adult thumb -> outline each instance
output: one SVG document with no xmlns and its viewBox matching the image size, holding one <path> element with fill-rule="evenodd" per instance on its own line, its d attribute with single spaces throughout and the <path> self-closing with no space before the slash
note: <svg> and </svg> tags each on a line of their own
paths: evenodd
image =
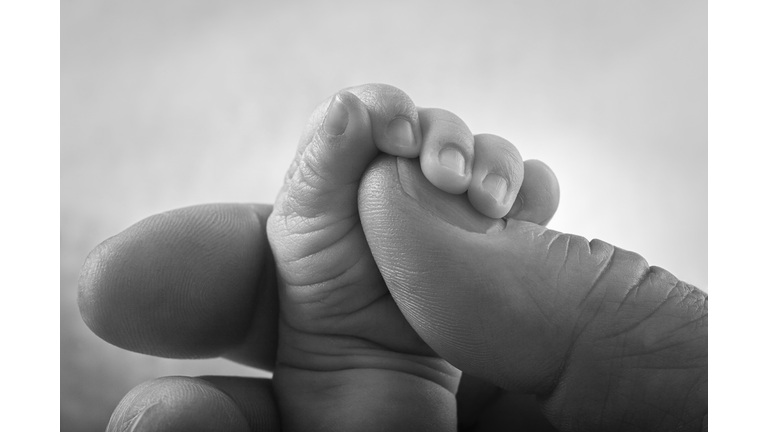
<svg viewBox="0 0 768 432">
<path fill-rule="evenodd" d="M 508 390 L 538 394 L 551 423 L 564 429 L 619 430 L 628 427 L 659 430 L 682 426 L 699 427 L 706 414 L 707 334 L 707 295 L 657 267 L 652 267 L 640 256 L 601 241 L 560 233 L 529 222 L 494 220 L 478 214 L 464 196 L 447 194 L 432 186 L 422 175 L 417 161 L 381 156 L 369 168 L 359 190 L 359 211 L 366 237 L 391 294 L 410 324 L 437 353 L 460 369 Z"/>
</svg>

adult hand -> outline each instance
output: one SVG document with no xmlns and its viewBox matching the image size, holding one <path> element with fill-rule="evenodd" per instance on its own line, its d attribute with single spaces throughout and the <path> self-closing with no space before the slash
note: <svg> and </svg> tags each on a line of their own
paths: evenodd
<svg viewBox="0 0 768 432">
<path fill-rule="evenodd" d="M 498 394 L 535 394 L 549 421 L 561 430 L 706 430 L 707 410 L 707 294 L 648 263 L 639 255 L 600 241 L 554 231 L 532 222 L 536 217 L 500 222 L 475 212 L 466 197 L 445 193 L 432 186 L 412 160 L 380 156 L 369 169 L 360 187 L 360 215 L 369 245 L 392 296 L 411 325 L 438 354 L 458 368 L 498 387 Z M 528 183 L 528 174 L 520 192 L 524 203 L 549 200 L 547 180 Z"/>
<path fill-rule="evenodd" d="M 499 169 L 515 181 L 514 165 L 494 165 L 520 157 L 511 145 L 490 136 L 476 136 L 478 183 L 440 170 L 437 157 L 442 146 L 453 147 L 456 141 L 442 141 L 440 131 L 472 145 L 473 137 L 460 120 L 445 121 L 451 114 L 427 110 L 425 140 L 421 166 L 405 159 L 380 158 L 369 171 L 359 191 L 360 218 L 376 264 L 365 278 L 377 279 L 379 268 L 403 316 L 430 348 L 472 376 L 465 374 L 457 396 L 460 424 L 469 427 L 502 427 L 526 421 L 530 427 L 548 428 L 531 397 L 514 394 L 536 395 L 550 421 L 564 429 L 616 430 L 622 427 L 654 429 L 696 425 L 706 413 L 706 347 L 706 295 L 657 268 L 649 268 L 642 258 L 602 243 L 543 229 L 557 206 L 557 181 L 545 165 L 527 161 L 519 199 L 506 223 L 481 215 L 505 210 L 485 198 L 480 175 Z M 81 279 L 80 304 L 85 322 L 102 338 L 126 349 L 164 357 L 195 358 L 220 356 L 270 371 L 275 364 L 279 279 L 264 229 L 271 207 L 255 205 L 211 205 L 178 210 L 149 218 L 99 246 L 88 258 Z M 194 379 L 177 377 L 154 381 L 138 387 L 125 398 L 111 420 L 110 427 L 146 430 L 167 426 L 241 430 L 278 427 L 276 405 L 266 380 L 212 377 Z M 401 95 L 374 86 L 361 93 L 375 127 L 405 105 L 395 102 Z M 309 163 L 332 164 L 340 145 L 339 139 L 313 133 L 323 115 L 313 115 L 305 137 L 313 138 Z M 441 190 L 470 187 L 469 197 L 444 193 L 433 185 L 442 184 Z M 276 236 L 283 248 L 294 236 Z M 316 417 L 325 411 L 316 407 L 304 407 Z M 408 346 L 413 346 L 413 330 L 404 333 Z M 397 415 L 420 416 L 418 409 Z M 454 416 L 453 408 L 445 406 L 445 415 Z M 340 173 L 315 167 L 313 172 Z M 321 261 L 337 255 L 316 255 Z M 296 163 L 303 164 L 301 146 Z M 371 144 L 361 131 L 360 142 Z M 294 394 L 283 387 L 283 398 Z M 350 104 L 358 104 L 352 96 L 345 96 Z M 676 383 L 673 392 L 664 381 Z M 293 181 L 297 192 L 305 189 Z M 454 403 L 441 396 L 440 403 Z"/>
<path fill-rule="evenodd" d="M 222 357 L 265 370 L 272 370 L 275 361 L 277 334 L 277 297 L 275 273 L 266 233 L 266 220 L 272 209 L 269 205 L 213 204 L 180 209 L 149 217 L 99 245 L 86 260 L 80 278 L 79 305 L 84 320 L 95 333 L 110 343 L 132 351 L 163 357 L 178 358 L 201 358 Z M 209 430 L 229 431 L 280 430 L 270 380 L 262 379 L 226 377 L 167 377 L 140 385 L 125 397 L 113 414 L 108 430 Z"/>
<path fill-rule="evenodd" d="M 212 204 L 179 209 L 149 217 L 101 244 L 88 256 L 81 275 L 79 301 L 83 318 L 95 333 L 112 344 L 136 352 L 169 358 L 201 358 L 222 357 L 268 371 L 274 368 L 277 342 L 277 290 L 274 265 L 266 235 L 266 221 L 272 206 L 253 204 Z M 141 384 L 125 396 L 111 418 L 107 431 L 198 430 L 235 431 L 280 431 L 279 415 L 269 379 L 206 376 L 197 378 L 174 376 L 160 378 Z M 484 410 L 484 423 L 504 428 L 523 425 L 540 430 L 552 430 L 529 396 L 503 395 L 492 385 L 464 374 L 458 395 L 459 418 L 473 424 Z"/>
</svg>

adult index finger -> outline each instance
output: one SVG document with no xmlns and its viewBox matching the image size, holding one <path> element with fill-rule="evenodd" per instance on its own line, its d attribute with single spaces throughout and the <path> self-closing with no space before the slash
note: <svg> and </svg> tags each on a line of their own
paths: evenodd
<svg viewBox="0 0 768 432">
<path fill-rule="evenodd" d="M 83 319 L 93 332 L 105 340 L 122 348 L 141 353 L 173 358 L 206 358 L 222 356 L 263 369 L 271 369 L 274 363 L 276 340 L 277 301 L 273 263 L 265 229 L 271 206 L 251 204 L 211 204 L 178 209 L 149 217 L 99 245 L 90 253 L 82 269 L 79 282 L 78 302 Z"/>
</svg>

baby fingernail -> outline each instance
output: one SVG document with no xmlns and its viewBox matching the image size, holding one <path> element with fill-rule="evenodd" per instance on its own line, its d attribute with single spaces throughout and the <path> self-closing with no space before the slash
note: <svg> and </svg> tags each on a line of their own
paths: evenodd
<svg viewBox="0 0 768 432">
<path fill-rule="evenodd" d="M 462 153 L 456 149 L 451 147 L 447 147 L 438 152 L 438 158 L 439 162 L 442 166 L 451 170 L 462 176 L 465 174 L 466 161 Z"/>
<path fill-rule="evenodd" d="M 414 147 L 415 145 L 415 139 L 412 127 L 409 121 L 401 117 L 397 117 L 391 121 L 387 129 L 387 135 L 392 141 L 396 145 L 407 148 Z"/>
<path fill-rule="evenodd" d="M 482 184 L 483 189 L 489 193 L 495 198 L 498 203 L 503 203 L 505 199 L 507 193 L 508 185 L 507 180 L 503 177 L 499 175 L 491 173 L 489 174 L 483 179 Z"/>
<path fill-rule="evenodd" d="M 326 116 L 323 124 L 323 128 L 327 134 L 334 136 L 342 135 L 345 131 L 347 127 L 349 119 L 349 113 L 339 95 L 336 95 L 332 100 L 328 108 Z"/>
</svg>

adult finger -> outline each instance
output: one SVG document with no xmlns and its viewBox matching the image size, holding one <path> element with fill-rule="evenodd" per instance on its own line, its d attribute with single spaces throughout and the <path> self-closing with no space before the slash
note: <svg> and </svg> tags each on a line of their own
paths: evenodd
<svg viewBox="0 0 768 432">
<path fill-rule="evenodd" d="M 83 319 L 95 334 L 115 345 L 136 352 L 171 358 L 201 358 L 222 356 L 263 369 L 270 369 L 274 363 L 276 342 L 277 302 L 274 267 L 265 229 L 271 206 L 251 204 L 210 204 L 179 209 L 149 217 L 99 245 L 90 253 L 82 269 L 79 282 L 78 302 Z"/>
<path fill-rule="evenodd" d="M 630 424 L 637 429 L 659 430 L 700 427 L 706 416 L 707 372 L 707 295 L 657 267 L 652 267 L 640 256 L 600 241 L 554 231 L 529 222 L 492 220 L 475 211 L 463 196 L 448 194 L 430 184 L 416 162 L 401 158 L 381 157 L 370 166 L 360 188 L 360 216 L 369 245 L 389 289 L 407 320 L 436 352 L 458 368 L 508 390 L 536 394 L 543 399 L 550 420 L 557 427 L 590 430 L 617 430 Z"/>
<path fill-rule="evenodd" d="M 132 390 L 123 398 L 110 419 L 106 432 L 120 432 L 128 430 L 133 432 L 172 431 L 216 431 L 227 432 L 280 431 L 278 414 L 271 388 L 271 380 L 267 379 L 210 376 L 197 378 L 174 376 L 159 378 L 143 383 Z"/>
</svg>

